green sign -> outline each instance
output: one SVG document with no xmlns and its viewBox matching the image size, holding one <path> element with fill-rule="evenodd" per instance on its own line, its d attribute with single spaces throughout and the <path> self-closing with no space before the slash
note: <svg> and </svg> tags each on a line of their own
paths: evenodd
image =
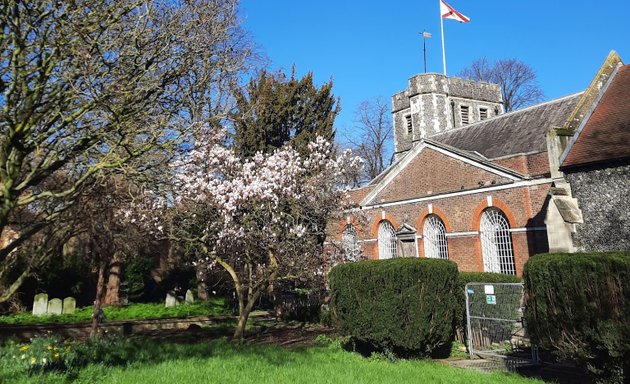
<svg viewBox="0 0 630 384">
<path fill-rule="evenodd" d="M 494 295 L 486 295 L 486 302 L 487 304 L 496 305 L 496 296 Z"/>
</svg>

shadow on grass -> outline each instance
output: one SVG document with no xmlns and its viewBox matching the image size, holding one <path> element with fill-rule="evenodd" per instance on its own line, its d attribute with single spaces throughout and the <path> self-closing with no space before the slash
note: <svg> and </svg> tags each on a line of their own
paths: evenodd
<svg viewBox="0 0 630 384">
<path fill-rule="evenodd" d="M 204 328 L 197 326 L 191 326 L 188 331 L 174 330 L 164 330 L 148 332 L 125 338 L 118 336 L 106 336 L 99 340 L 88 340 L 79 347 L 80 354 L 84 356 L 81 366 L 95 363 L 113 367 L 134 364 L 158 364 L 165 361 L 216 358 L 225 359 L 240 358 L 261 360 L 270 365 L 282 365 L 297 359 L 296 354 L 305 353 L 306 347 L 283 348 L 276 345 L 262 344 L 256 342 L 256 337 L 272 330 L 279 333 L 295 331 L 291 328 L 284 329 L 282 324 L 273 327 L 268 324 L 264 326 L 254 326 L 252 332 L 252 341 L 238 344 L 229 341 L 234 329 L 233 324 L 227 323 L 219 326 Z"/>
</svg>

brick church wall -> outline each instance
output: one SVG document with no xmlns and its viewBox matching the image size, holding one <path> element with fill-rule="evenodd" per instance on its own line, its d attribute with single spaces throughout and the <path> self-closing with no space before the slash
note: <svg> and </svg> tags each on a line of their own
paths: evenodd
<svg viewBox="0 0 630 384">
<path fill-rule="evenodd" d="M 375 201 L 394 201 L 455 191 L 479 188 L 480 183 L 486 185 L 506 183 L 510 180 L 479 168 L 470 166 L 462 161 L 444 155 L 430 148 L 426 148 L 376 197 Z"/>
<path fill-rule="evenodd" d="M 541 176 L 548 176 L 550 173 L 548 156 L 547 152 L 541 152 L 539 153 L 531 154 L 527 155 L 521 154 L 504 158 L 492 160 L 493 163 L 510 169 L 525 175 L 534 177 Z"/>
<path fill-rule="evenodd" d="M 416 228 L 418 237 L 422 235 L 424 220 L 429 213 L 429 203 L 433 213 L 439 216 L 445 224 L 449 251 L 449 259 L 457 263 L 461 271 L 483 271 L 483 267 L 479 229 L 479 223 L 482 212 L 488 207 L 488 196 L 492 196 L 492 205 L 502 210 L 507 217 L 511 228 L 517 274 L 521 275 L 523 266 L 527 259 L 534 254 L 547 251 L 546 232 L 544 228 L 544 213 L 550 185 L 543 184 L 491 191 L 479 190 L 471 194 L 442 198 L 437 197 L 420 202 L 361 209 L 353 214 L 351 221 L 357 229 L 364 255 L 371 259 L 378 259 L 378 225 L 384 215 L 397 230 L 404 222 Z M 345 222 L 330 227 L 337 228 L 337 233 L 329 233 L 329 239 L 341 240 L 341 233 L 345 226 Z M 422 238 L 417 238 L 417 246 L 420 257 L 424 256 Z"/>
</svg>

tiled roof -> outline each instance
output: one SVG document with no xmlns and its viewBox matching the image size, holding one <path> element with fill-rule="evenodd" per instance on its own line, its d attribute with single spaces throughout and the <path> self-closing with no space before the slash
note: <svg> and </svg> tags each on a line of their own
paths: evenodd
<svg viewBox="0 0 630 384">
<path fill-rule="evenodd" d="M 546 151 L 546 133 L 549 128 L 562 126 L 573 109 L 580 97 L 581 93 L 569 96 L 508 113 L 480 122 L 451 130 L 429 137 L 429 139 L 466 151 L 476 152 L 491 160 L 496 158 L 524 153 L 539 152 Z"/>
<path fill-rule="evenodd" d="M 570 143 L 561 165 L 561 169 L 579 165 L 593 164 L 630 158 L 630 65 L 625 65 L 618 68 L 617 72 L 604 89 L 591 114 L 576 133 L 574 138 Z"/>
</svg>

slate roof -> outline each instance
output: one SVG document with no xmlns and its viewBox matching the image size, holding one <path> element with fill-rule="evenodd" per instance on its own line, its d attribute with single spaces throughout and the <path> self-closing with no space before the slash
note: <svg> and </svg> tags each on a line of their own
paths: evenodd
<svg viewBox="0 0 630 384">
<path fill-rule="evenodd" d="M 565 168 L 578 165 L 593 164 L 630 158 L 630 65 L 625 65 L 618 68 L 617 72 L 604 89 L 591 114 L 576 133 L 574 138 L 569 145 L 562 161 L 561 168 Z"/>
<path fill-rule="evenodd" d="M 522 153 L 541 152 L 546 151 L 546 138 L 547 130 L 551 127 L 559 127 L 563 125 L 579 99 L 582 92 L 519 110 L 500 115 L 487 120 L 454 129 L 429 137 L 432 140 L 461 150 L 479 153 L 489 160 Z"/>
</svg>

